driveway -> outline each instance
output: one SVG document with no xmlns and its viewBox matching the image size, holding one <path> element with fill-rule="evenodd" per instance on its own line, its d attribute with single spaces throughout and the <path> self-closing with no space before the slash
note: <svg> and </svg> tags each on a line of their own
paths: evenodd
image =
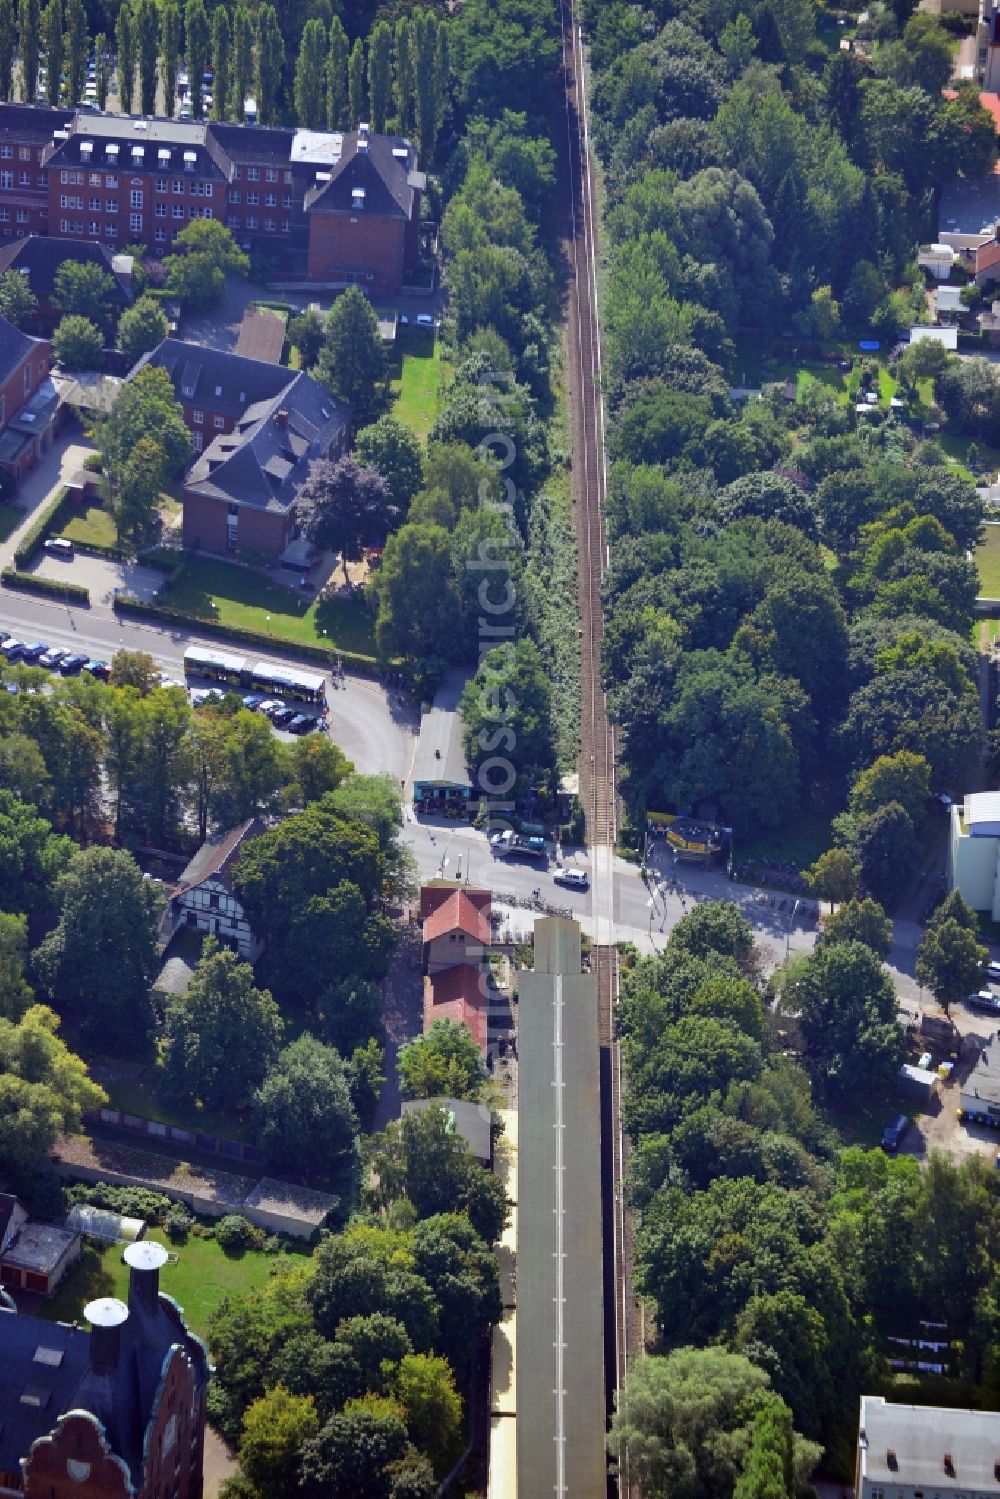
<svg viewBox="0 0 1000 1499">
<path fill-rule="evenodd" d="M 25 510 L 25 516 L 11 535 L 0 544 L 0 568 L 12 566 L 14 553 L 23 534 L 29 527 L 36 511 L 81 468 L 85 459 L 95 451 L 92 446 L 82 441 L 79 428 L 74 424 L 59 436 L 37 466 L 22 481 L 15 496 L 15 502 Z"/>
<path fill-rule="evenodd" d="M 268 298 L 266 288 L 234 275 L 226 277 L 226 289 L 223 299 L 201 316 L 186 316 L 181 319 L 179 335 L 182 339 L 214 349 L 230 352 L 235 349 L 244 313 L 251 302 Z"/>
<path fill-rule="evenodd" d="M 69 582 L 89 589 L 92 604 L 111 608 L 116 589 L 126 588 L 147 603 L 154 598 L 164 579 L 164 573 L 160 570 L 142 566 L 134 562 L 122 562 L 77 552 L 72 559 L 64 559 L 42 551 L 39 555 L 39 561 L 30 570 L 41 576 Z"/>
</svg>

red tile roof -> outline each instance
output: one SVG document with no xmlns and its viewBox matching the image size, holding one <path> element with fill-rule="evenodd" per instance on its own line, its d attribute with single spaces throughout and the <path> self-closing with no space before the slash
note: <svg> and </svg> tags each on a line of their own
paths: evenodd
<svg viewBox="0 0 1000 1499">
<path fill-rule="evenodd" d="M 491 891 L 468 886 L 462 886 L 453 881 L 442 880 L 423 885 L 420 892 L 420 921 L 424 921 L 445 902 L 454 891 L 461 889 L 477 909 L 489 914 L 491 906 Z"/>
<path fill-rule="evenodd" d="M 472 901 L 463 889 L 451 892 L 446 900 L 432 912 L 424 922 L 423 933 L 423 942 L 429 942 L 455 931 L 460 931 L 484 945 L 490 945 L 491 931 L 489 916 Z"/>
<path fill-rule="evenodd" d="M 467 1026 L 482 1055 L 486 1055 L 488 1023 L 488 974 L 486 969 L 467 964 L 462 964 L 429 977 L 425 981 L 423 1026 L 425 1033 L 436 1020 L 443 1019 Z"/>
<path fill-rule="evenodd" d="M 978 248 L 975 253 L 975 262 L 976 274 L 1000 264 L 1000 242 L 992 241 L 987 244 Z"/>
</svg>

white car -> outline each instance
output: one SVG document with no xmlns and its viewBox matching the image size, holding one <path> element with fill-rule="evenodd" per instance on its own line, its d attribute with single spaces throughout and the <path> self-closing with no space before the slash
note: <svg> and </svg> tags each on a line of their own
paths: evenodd
<svg viewBox="0 0 1000 1499">
<path fill-rule="evenodd" d="M 72 541 L 64 537 L 48 537 L 44 543 L 44 549 L 59 556 L 72 557 L 74 553 L 74 546 Z"/>
<path fill-rule="evenodd" d="M 585 891 L 589 889 L 589 877 L 586 871 L 569 868 L 560 867 L 554 872 L 554 880 L 557 884 L 576 890 Z"/>
<path fill-rule="evenodd" d="M 284 702 L 276 697 L 272 699 L 266 699 L 259 704 L 256 711 L 261 713 L 270 718 L 276 713 L 282 711 L 286 706 Z"/>
<path fill-rule="evenodd" d="M 191 704 L 195 707 L 204 705 L 208 703 L 222 703 L 224 693 L 220 690 L 215 688 L 196 688 L 191 690 L 190 695 Z"/>
<path fill-rule="evenodd" d="M 436 326 L 434 317 L 430 314 L 422 313 L 416 316 L 415 322 L 418 327 L 427 328 L 433 328 Z"/>
</svg>

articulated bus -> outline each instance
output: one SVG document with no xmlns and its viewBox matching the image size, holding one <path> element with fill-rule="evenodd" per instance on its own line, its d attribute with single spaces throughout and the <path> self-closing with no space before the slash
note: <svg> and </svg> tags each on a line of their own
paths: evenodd
<svg viewBox="0 0 1000 1499">
<path fill-rule="evenodd" d="M 297 671 L 263 662 L 253 662 L 243 657 L 199 647 L 189 647 L 184 654 L 184 675 L 219 682 L 236 689 L 252 690 L 321 706 L 325 701 L 325 680 L 322 675 Z"/>
</svg>

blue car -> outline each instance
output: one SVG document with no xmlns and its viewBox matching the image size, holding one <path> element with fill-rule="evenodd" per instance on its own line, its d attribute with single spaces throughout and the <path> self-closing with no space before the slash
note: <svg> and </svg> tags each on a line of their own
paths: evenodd
<svg viewBox="0 0 1000 1499">
<path fill-rule="evenodd" d="M 242 698 L 243 707 L 251 711 L 258 711 L 267 700 L 264 695 L 257 693 L 250 693 Z"/>
</svg>

